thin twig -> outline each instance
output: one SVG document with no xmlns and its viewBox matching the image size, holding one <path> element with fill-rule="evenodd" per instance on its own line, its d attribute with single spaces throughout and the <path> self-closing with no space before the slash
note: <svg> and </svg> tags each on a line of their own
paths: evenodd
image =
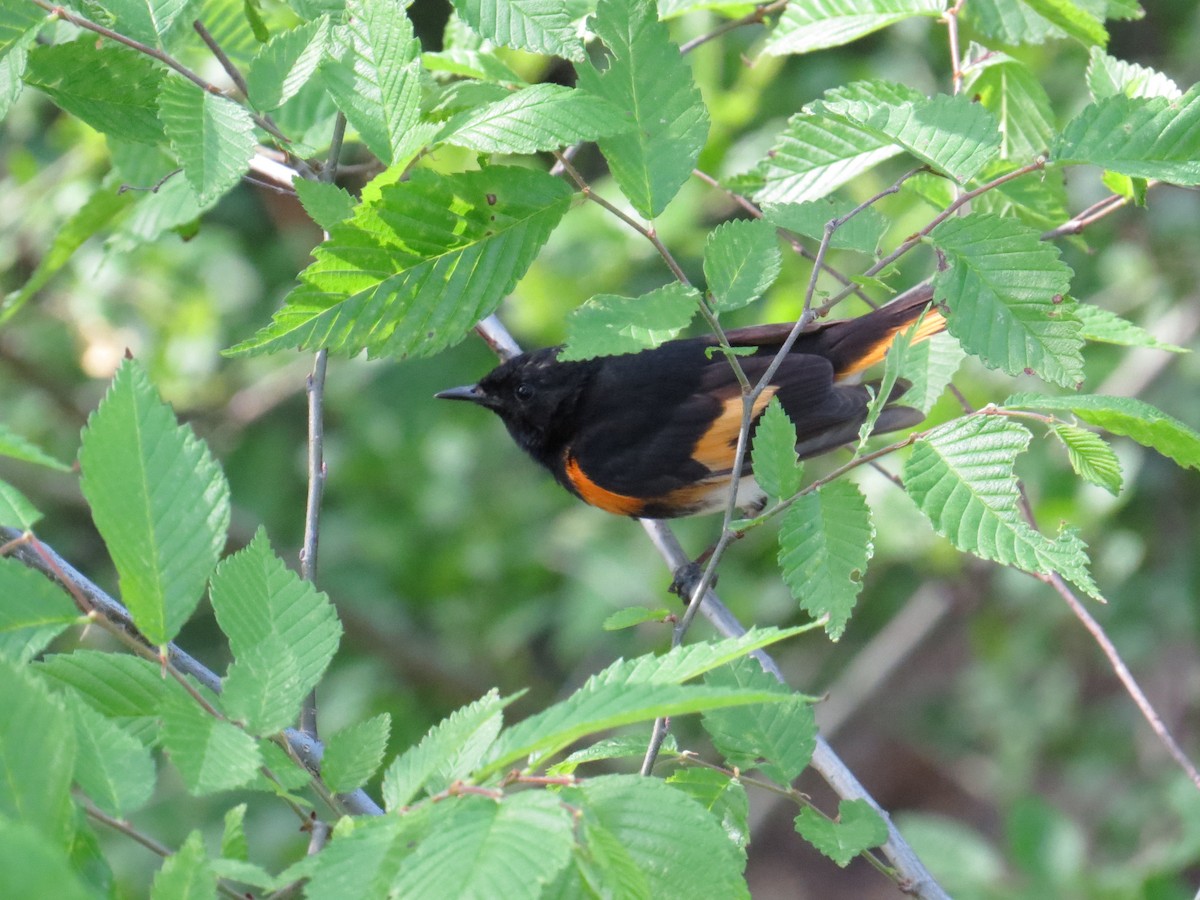
<svg viewBox="0 0 1200 900">
<path fill-rule="evenodd" d="M 738 19 L 729 20 L 719 25 L 711 31 L 690 40 L 680 46 L 680 53 L 685 55 L 705 43 L 715 39 L 735 29 L 749 25 L 762 24 L 769 16 L 781 11 L 787 6 L 788 0 L 777 0 L 773 3 L 758 5 L 753 11 Z"/>
<path fill-rule="evenodd" d="M 243 97 L 249 98 L 249 89 L 246 81 L 242 74 L 201 21 L 197 19 L 193 23 L 193 27 L 201 39 L 213 54 Z"/>
</svg>

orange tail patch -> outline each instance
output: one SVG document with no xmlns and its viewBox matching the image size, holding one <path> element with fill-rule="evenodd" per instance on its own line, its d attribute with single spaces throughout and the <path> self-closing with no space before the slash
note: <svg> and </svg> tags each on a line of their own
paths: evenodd
<svg viewBox="0 0 1200 900">
<path fill-rule="evenodd" d="M 834 375 L 839 380 L 858 373 L 883 360 L 898 335 L 910 327 L 912 323 L 906 323 L 891 330 L 848 368 L 839 371 Z M 921 342 L 944 330 L 946 326 L 945 318 L 936 306 L 931 306 L 925 313 L 912 340 L 912 345 Z"/>
</svg>

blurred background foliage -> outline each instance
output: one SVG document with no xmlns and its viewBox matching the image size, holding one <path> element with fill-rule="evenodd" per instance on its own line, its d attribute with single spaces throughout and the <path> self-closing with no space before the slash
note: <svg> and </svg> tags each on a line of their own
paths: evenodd
<svg viewBox="0 0 1200 900">
<path fill-rule="evenodd" d="M 859 606 L 840 644 L 813 633 L 780 649 L 793 688 L 829 697 L 818 713 L 832 742 L 956 897 L 1191 898 L 1200 875 L 1200 796 L 1154 739 L 1093 641 L 1048 586 L 954 553 L 885 479 L 868 472 L 861 480 L 875 511 L 879 538 Z M 669 641 L 666 625 L 604 633 L 602 620 L 624 605 L 669 606 L 667 573 L 637 525 L 577 504 L 519 453 L 494 417 L 431 398 L 441 388 L 474 381 L 495 363 L 483 343 L 473 338 L 435 359 L 412 362 L 334 360 L 329 367 L 326 414 L 328 473 L 317 580 L 338 606 L 348 633 L 321 693 L 325 733 L 383 710 L 393 714 L 392 752 L 406 747 L 449 711 L 491 688 L 529 692 L 511 708 L 517 717 L 538 709 L 614 658 L 660 649 Z M 147 365 L 160 391 L 213 447 L 232 482 L 236 546 L 262 522 L 284 558 L 294 559 L 303 531 L 306 355 L 228 360 L 218 354 L 268 320 L 320 236 L 293 199 L 244 184 L 191 231 L 145 244 L 120 234 L 90 241 L 20 315 L 0 330 L 0 418 L 62 459 L 74 458 L 81 426 L 127 347 Z M 1075 479 L 1059 449 L 1037 441 L 1020 466 L 1043 529 L 1065 520 L 1081 528 L 1109 607 L 1093 608 L 1183 747 L 1200 757 L 1200 628 L 1197 621 L 1200 478 L 1125 440 L 1116 441 L 1127 484 L 1117 500 Z M 782 59 L 755 56 L 759 30 L 740 29 L 688 57 L 714 118 L 702 169 L 723 178 L 750 169 L 789 115 L 830 87 L 865 77 L 889 78 L 929 91 L 949 89 L 945 28 L 914 19 L 841 49 Z M 1124 209 L 1063 246 L 1078 297 L 1126 315 L 1168 341 L 1200 348 L 1200 193 L 1165 187 L 1150 192 L 1148 209 Z M 88 197 L 109 165 L 104 139 L 26 90 L 0 133 L 0 289 L 22 285 L 63 222 Z M 670 278 L 651 246 L 590 203 L 571 212 L 500 314 L 526 347 L 561 339 L 565 313 L 598 292 L 638 294 Z M 756 795 L 749 876 L 755 897 L 895 897 L 895 889 L 860 862 L 841 872 L 804 846 L 790 826 L 795 811 Z M 1093 345 L 1087 350 L 1088 391 L 1135 394 L 1194 426 L 1200 426 L 1200 358 Z M 0 463 L 0 470 L 47 514 L 39 534 L 100 585 L 115 592 L 115 576 L 71 476 Z M 1186 86 L 1200 79 L 1200 9 L 1190 0 L 1148 3 L 1145 20 L 1113 24 L 1111 54 L 1159 69 Z M 788 624 L 801 618 L 778 577 L 773 535 L 761 530 L 736 545 L 721 569 L 720 594 L 745 623 Z M 727 194 L 693 179 L 657 225 L 664 241 L 697 281 L 706 231 L 735 213 Z M 1086 102 L 1084 48 L 1062 41 L 1012 50 L 1036 69 L 1063 120 Z M 771 295 L 737 322 L 785 320 L 798 315 L 808 263 L 792 255 Z M 247 826 L 256 855 L 294 854 L 303 840 L 282 811 L 252 806 Z M 975 406 L 1042 385 L 1009 379 L 968 360 L 955 383 Z M 140 820 L 162 841 L 177 846 L 192 825 L 171 814 L 181 787 L 168 781 Z M 210 614 L 201 613 L 179 643 L 220 672 L 229 658 Z M 925 224 L 931 211 L 903 194 L 880 205 L 893 222 L 889 247 Z M 140 895 L 141 848 L 114 837 L 113 864 L 125 895 Z M 437 49 L 447 6 L 419 0 L 412 12 L 425 49 Z M 1096 171 L 1067 174 L 1072 214 L 1106 194 Z M 857 180 L 845 193 L 862 200 L 890 184 L 908 165 L 902 158 Z M 684 545 L 696 553 L 717 535 L 715 520 L 682 523 Z M 720 19 L 696 12 L 671 25 L 680 41 L 710 30 Z M 583 151 L 577 164 L 603 194 L 615 198 L 594 152 Z M 531 81 L 564 76 L 515 53 L 511 64 Z M 830 809 L 830 794 L 815 779 L 799 785 Z M 842 250 L 832 263 L 859 272 L 865 261 Z M 927 274 L 927 258 L 908 263 L 912 283 Z M 679 742 L 694 747 L 702 738 L 684 721 Z M 943 398 L 932 419 L 951 417 L 959 407 Z M 462 166 L 464 160 L 433 157 L 428 165 Z"/>
</svg>

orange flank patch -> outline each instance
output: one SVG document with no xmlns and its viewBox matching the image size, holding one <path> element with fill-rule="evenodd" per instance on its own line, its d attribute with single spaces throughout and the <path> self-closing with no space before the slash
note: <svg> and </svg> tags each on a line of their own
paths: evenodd
<svg viewBox="0 0 1200 900">
<path fill-rule="evenodd" d="M 849 368 L 837 372 L 834 377 L 841 379 L 862 371 L 883 360 L 898 334 L 910 327 L 910 323 L 891 330 L 865 354 Z M 945 319 L 937 307 L 933 306 L 926 312 L 921 324 L 913 338 L 912 343 L 916 344 L 944 330 L 945 326 Z"/>
<path fill-rule="evenodd" d="M 568 453 L 565 459 L 565 468 L 566 476 L 584 501 L 605 511 L 619 515 L 636 516 L 641 513 L 645 505 L 639 498 L 622 495 L 608 490 L 596 484 L 586 475 L 574 457 Z"/>
<path fill-rule="evenodd" d="M 731 468 L 742 421 L 742 395 L 738 393 L 724 401 L 721 411 L 705 432 L 695 444 L 691 454 L 692 458 L 714 472 L 728 472 Z M 757 419 L 778 389 L 773 385 L 767 387 L 756 400 L 753 409 L 753 417 Z"/>
</svg>

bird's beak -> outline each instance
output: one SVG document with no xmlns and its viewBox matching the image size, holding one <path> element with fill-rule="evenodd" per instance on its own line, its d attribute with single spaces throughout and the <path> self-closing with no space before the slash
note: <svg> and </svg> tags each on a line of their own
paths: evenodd
<svg viewBox="0 0 1200 900">
<path fill-rule="evenodd" d="M 434 395 L 436 399 L 448 399 L 473 402 L 485 406 L 489 405 L 490 398 L 478 388 L 478 385 L 468 385 L 441 391 Z"/>
</svg>

